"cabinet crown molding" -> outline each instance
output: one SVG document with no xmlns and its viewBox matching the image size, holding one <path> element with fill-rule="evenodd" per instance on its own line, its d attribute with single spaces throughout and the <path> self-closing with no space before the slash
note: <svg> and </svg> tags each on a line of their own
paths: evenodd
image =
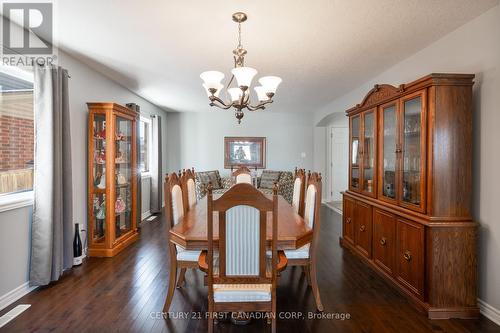
<svg viewBox="0 0 500 333">
<path fill-rule="evenodd" d="M 344 112 L 349 116 L 376 106 L 394 99 L 399 98 L 404 95 L 432 85 L 436 86 L 439 85 L 473 85 L 474 74 L 463 74 L 441 73 L 432 73 L 419 79 L 406 84 L 401 84 L 397 87 L 389 84 L 375 84 L 373 88 L 366 94 L 361 103 L 358 104 Z"/>
</svg>

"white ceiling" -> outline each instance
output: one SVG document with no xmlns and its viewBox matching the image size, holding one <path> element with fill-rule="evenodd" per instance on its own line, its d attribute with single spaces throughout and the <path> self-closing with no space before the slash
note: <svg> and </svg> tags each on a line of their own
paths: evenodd
<svg viewBox="0 0 500 333">
<path fill-rule="evenodd" d="M 243 25 L 243 45 L 248 51 L 246 65 L 256 68 L 260 75 L 277 75 L 284 79 L 269 110 L 277 112 L 312 112 L 417 51 L 497 4 L 498 0 L 323 0 L 308 1 L 302 0 L 204 1 L 120 0 L 65 0 L 58 1 L 56 18 L 57 38 L 60 47 L 126 87 L 161 107 L 178 111 L 206 111 L 210 109 L 199 75 L 203 71 L 213 69 L 225 72 L 227 77 L 233 64 L 232 52 L 237 42 L 237 26 L 231 19 L 232 12 L 245 11 L 250 19 Z"/>
</svg>

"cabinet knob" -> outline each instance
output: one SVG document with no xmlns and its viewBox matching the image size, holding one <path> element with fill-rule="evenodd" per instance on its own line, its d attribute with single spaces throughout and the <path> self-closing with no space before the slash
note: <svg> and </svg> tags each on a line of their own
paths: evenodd
<svg viewBox="0 0 500 333">
<path fill-rule="evenodd" d="M 385 246 L 387 241 L 385 237 L 382 237 L 380 240 L 380 244 L 383 246 Z"/>
<path fill-rule="evenodd" d="M 407 251 L 404 252 L 403 256 L 406 261 L 411 261 L 412 257 L 411 252 L 407 250 Z"/>
<path fill-rule="evenodd" d="M 365 231 L 365 227 L 366 229 L 365 225 L 361 225 L 359 230 L 362 232 Z"/>
<path fill-rule="evenodd" d="M 348 217 L 347 219 L 346 217 L 346 223 L 349 224 L 350 224 L 352 220 L 350 220 L 352 219 Z"/>
</svg>

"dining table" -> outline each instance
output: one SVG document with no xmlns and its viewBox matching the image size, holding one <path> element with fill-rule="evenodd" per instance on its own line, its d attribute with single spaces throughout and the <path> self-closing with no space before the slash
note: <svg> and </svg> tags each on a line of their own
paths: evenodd
<svg viewBox="0 0 500 333">
<path fill-rule="evenodd" d="M 207 197 L 205 196 L 190 208 L 183 217 L 174 227 L 169 230 L 170 236 L 170 240 L 188 250 L 208 250 L 207 223 Z M 278 197 L 278 233 L 277 245 L 279 250 L 292 250 L 297 249 L 311 242 L 313 233 L 312 229 L 300 215 L 296 213 L 292 205 L 280 195 Z M 268 248 L 271 248 L 272 230 L 272 212 L 267 212 L 267 237 Z M 214 245 L 218 247 L 218 212 L 214 212 L 213 220 L 214 226 L 213 231 Z M 215 199 L 221 195 L 214 195 Z M 272 199 L 272 195 L 265 196 Z"/>
</svg>

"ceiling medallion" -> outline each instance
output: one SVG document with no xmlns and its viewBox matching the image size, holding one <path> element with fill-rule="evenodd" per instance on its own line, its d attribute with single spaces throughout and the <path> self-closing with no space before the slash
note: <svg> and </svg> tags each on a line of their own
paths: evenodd
<svg viewBox="0 0 500 333">
<path fill-rule="evenodd" d="M 276 92 L 277 88 L 282 81 L 282 79 L 276 76 L 266 76 L 259 79 L 260 86 L 254 87 L 259 103 L 255 105 L 250 104 L 250 88 L 253 78 L 258 73 L 256 69 L 249 67 L 245 67 L 244 59 L 247 52 L 243 47 L 241 41 L 241 24 L 247 20 L 247 15 L 241 12 L 233 13 L 232 19 L 238 24 L 238 44 L 235 50 L 233 50 L 234 63 L 234 67 L 231 71 L 232 76 L 227 85 L 226 94 L 226 98 L 229 102 L 224 102 L 219 96 L 224 86 L 221 82 L 225 77 L 224 73 L 217 71 L 208 71 L 201 73 L 200 78 L 204 81 L 203 85 L 210 101 L 210 106 L 215 106 L 224 109 L 235 108 L 235 115 L 238 120 L 239 125 L 244 115 L 243 109 L 251 111 L 264 110 L 266 105 L 273 102 L 272 99 Z M 237 85 L 231 88 L 231 84 L 235 78 Z"/>
</svg>

